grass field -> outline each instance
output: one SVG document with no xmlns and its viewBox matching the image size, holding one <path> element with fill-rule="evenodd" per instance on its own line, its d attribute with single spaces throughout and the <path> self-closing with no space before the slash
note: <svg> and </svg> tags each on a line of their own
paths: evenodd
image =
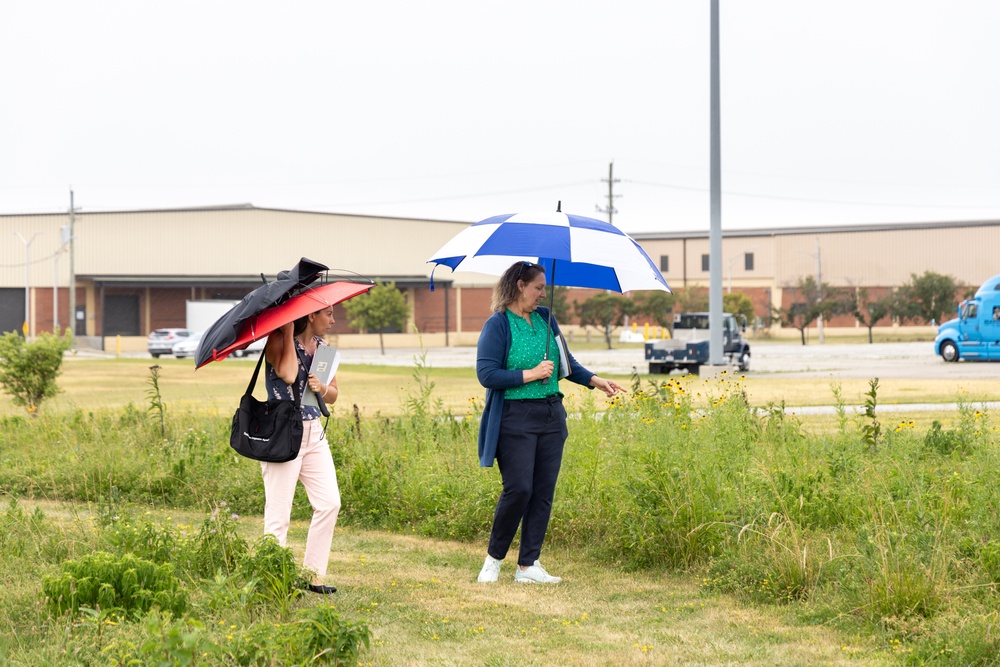
<svg viewBox="0 0 1000 667">
<path fill-rule="evenodd" d="M 482 559 L 482 545 L 338 526 L 328 578 L 340 588 L 332 601 L 340 614 L 365 621 L 372 630 L 372 648 L 362 654 L 360 664 L 376 667 L 395 665 L 587 666 L 610 665 L 737 665 L 752 667 L 824 665 L 845 666 L 891 665 L 892 645 L 818 626 L 809 627 L 786 608 L 761 609 L 738 604 L 727 596 L 701 592 L 696 578 L 683 574 L 626 571 L 600 566 L 564 548 L 550 549 L 546 559 L 566 580 L 556 588 L 514 584 L 512 566 L 507 563 L 500 582 L 489 587 L 474 582 Z M 25 507 L 37 507 L 64 525 L 90 521 L 97 508 L 41 501 L 24 503 Z M 222 622 L 222 630 L 207 634 L 221 644 L 243 623 L 234 614 L 205 625 L 210 629 Z M 201 517 L 185 511 L 157 511 L 156 521 L 186 525 L 197 524 Z M 308 524 L 297 520 L 290 531 L 290 546 L 300 556 Z M 238 530 L 250 541 L 260 532 L 260 517 L 241 519 Z M 297 608 L 318 604 L 318 597 L 299 599 Z M 117 628 L 106 628 L 105 645 L 113 644 Z"/>
<path fill-rule="evenodd" d="M 989 415 L 969 403 L 957 412 L 856 417 L 846 409 L 864 404 L 865 383 L 842 383 L 835 392 L 827 379 L 669 380 L 614 402 L 567 384 L 575 414 L 543 562 L 565 581 L 555 588 L 514 584 L 509 564 L 497 586 L 476 585 L 499 475 L 475 466 L 475 421 L 444 418 L 477 414 L 483 395 L 470 370 L 345 366 L 339 374 L 343 397 L 328 428 L 344 500 L 328 581 L 341 588 L 333 600 L 337 615 L 371 629 L 372 643 L 360 665 L 1000 665 L 1000 642 L 991 631 L 1000 616 L 1000 522 L 996 514 L 1000 443 Z M 247 605 L 239 597 L 263 594 L 235 575 L 184 579 L 190 602 L 183 619 L 125 621 L 51 616 L 40 596 L 39 579 L 92 552 L 129 548 L 184 564 L 215 543 L 203 529 L 201 548 L 191 534 L 221 500 L 239 516 L 234 529 L 249 543 L 260 533 L 260 468 L 227 450 L 226 425 L 252 369 L 252 361 L 232 361 L 194 372 L 189 361 L 161 360 L 159 384 L 167 416 L 164 434 L 149 408 L 149 359 L 70 360 L 64 365 L 60 394 L 32 418 L 0 396 L 0 489 L 14 503 L 0 510 L 0 665 L 147 664 L 150 655 L 171 656 L 158 664 L 286 664 L 247 656 L 255 643 L 278 653 L 267 632 L 282 633 L 324 605 L 315 596 Z M 976 399 L 942 391 L 937 383 L 901 382 L 878 389 L 880 405 L 898 395 L 929 403 Z M 841 413 L 800 419 L 754 409 L 789 398 L 841 407 Z M 307 525 L 308 502 L 298 495 L 289 545 L 300 557 Z M 184 663 L 184 651 L 205 659 Z"/>
<path fill-rule="evenodd" d="M 246 386 L 256 360 L 232 360 L 195 371 L 190 360 L 164 359 L 79 359 L 67 358 L 59 382 L 62 393 L 44 404 L 46 410 L 111 408 L 143 403 L 148 389 L 149 367 L 155 363 L 160 366 L 160 386 L 165 402 L 176 409 L 203 411 L 212 414 L 231 414 Z M 363 416 L 400 414 L 405 396 L 414 391 L 413 367 L 343 365 L 338 373 L 342 396 L 334 410 L 348 415 L 356 404 Z M 989 380 L 964 380 L 951 382 L 888 378 L 880 382 L 880 401 L 883 405 L 915 403 L 953 403 L 961 395 L 970 401 L 992 400 L 997 384 Z M 762 407 L 768 404 L 794 406 L 833 405 L 834 397 L 830 380 L 819 378 L 775 378 L 748 373 L 743 386 L 752 405 Z M 434 395 L 444 408 L 458 415 L 466 414 L 471 399 L 481 400 L 483 392 L 472 369 L 458 368 L 426 368 L 427 377 L 435 384 Z M 839 382 L 843 398 L 850 404 L 861 405 L 868 381 L 862 379 L 844 379 Z M 562 383 L 571 403 L 585 394 L 594 394 L 570 383 Z M 6 396 L 0 395 L 0 415 L 17 414 L 19 410 Z M 606 401 L 600 396 L 594 395 L 598 408 L 605 407 Z M 627 385 L 630 380 L 627 376 L 611 376 Z"/>
</svg>

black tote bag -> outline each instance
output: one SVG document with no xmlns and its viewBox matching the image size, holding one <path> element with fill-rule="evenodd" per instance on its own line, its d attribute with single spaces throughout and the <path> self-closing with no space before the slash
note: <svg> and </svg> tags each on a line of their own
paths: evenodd
<svg viewBox="0 0 1000 667">
<path fill-rule="evenodd" d="M 233 417 L 230 444 L 235 451 L 244 456 L 255 460 L 269 462 L 286 462 L 296 458 L 300 450 L 303 432 L 298 381 L 292 383 L 294 401 L 271 399 L 261 402 L 252 396 L 264 355 L 262 351 L 250 382 Z"/>
</svg>

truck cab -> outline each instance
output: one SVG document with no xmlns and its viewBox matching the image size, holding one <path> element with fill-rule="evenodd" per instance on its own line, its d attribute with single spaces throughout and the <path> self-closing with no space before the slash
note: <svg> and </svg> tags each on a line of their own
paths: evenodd
<svg viewBox="0 0 1000 667">
<path fill-rule="evenodd" d="M 674 314 L 672 338 L 668 339 L 650 341 L 645 344 L 645 357 L 649 364 L 650 374 L 665 373 L 678 369 L 697 374 L 700 365 L 710 363 L 710 340 L 709 313 L 704 312 Z M 750 369 L 750 346 L 742 335 L 746 330 L 746 317 L 723 313 L 723 359 L 725 363 L 736 365 L 742 372 Z"/>
<path fill-rule="evenodd" d="M 978 289 L 973 298 L 960 303 L 957 310 L 957 317 L 940 325 L 935 342 L 935 353 L 940 355 L 946 362 L 956 362 L 961 359 L 970 360 L 1000 360 L 1000 274 L 989 279 Z"/>
</svg>

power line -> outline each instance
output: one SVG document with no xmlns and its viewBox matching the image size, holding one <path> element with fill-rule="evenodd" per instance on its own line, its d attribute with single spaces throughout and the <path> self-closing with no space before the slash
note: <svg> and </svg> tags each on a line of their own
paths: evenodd
<svg viewBox="0 0 1000 667">
<path fill-rule="evenodd" d="M 473 194 L 436 197 L 402 200 L 357 202 L 339 203 L 332 205 L 341 207 L 358 206 L 404 204 L 469 199 L 527 192 L 547 190 L 558 188 L 575 187 L 581 185 L 589 185 L 594 181 L 587 180 L 572 182 L 499 191 L 477 193 Z"/>
<path fill-rule="evenodd" d="M 63 251 L 61 249 L 43 258 L 31 260 L 30 264 L 31 266 L 45 262 L 53 259 Z M 0 268 L 4 269 L 15 268 L 23 268 L 27 265 L 24 261 L 19 263 L 9 264 L 0 264 Z"/>
<path fill-rule="evenodd" d="M 944 204 L 922 204 L 906 203 L 874 202 L 797 197 L 781 195 L 762 194 L 736 191 L 724 190 L 722 194 L 751 198 L 793 201 L 812 203 L 822 203 L 842 205 L 894 207 L 956 209 L 983 209 L 1000 208 L 1000 205 L 992 204 L 975 205 L 963 204 L 948 205 Z M 673 184 L 660 183 L 632 180 L 626 180 L 625 182 L 641 185 L 684 191 L 708 192 L 707 188 L 684 186 Z"/>
</svg>

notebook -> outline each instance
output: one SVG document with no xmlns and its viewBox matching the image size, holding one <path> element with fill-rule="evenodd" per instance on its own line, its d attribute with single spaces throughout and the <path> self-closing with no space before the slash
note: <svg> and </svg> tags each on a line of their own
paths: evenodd
<svg viewBox="0 0 1000 667">
<path fill-rule="evenodd" d="M 338 349 L 328 345 L 319 345 L 313 357 L 309 372 L 315 375 L 323 385 L 328 385 L 335 375 L 340 362 L 341 357 Z M 319 406 L 319 400 L 314 392 L 307 390 L 301 400 L 302 405 Z"/>
</svg>

